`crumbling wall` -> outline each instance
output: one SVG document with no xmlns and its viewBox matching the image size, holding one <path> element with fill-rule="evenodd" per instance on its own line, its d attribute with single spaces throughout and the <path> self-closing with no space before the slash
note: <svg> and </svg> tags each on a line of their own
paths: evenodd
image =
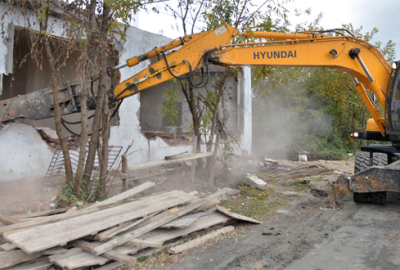
<svg viewBox="0 0 400 270">
<path fill-rule="evenodd" d="M 11 124 L 3 127 L 0 131 L 0 171 L 5 172 L 0 179 L 9 180 L 27 177 L 44 177 L 51 159 L 52 153 L 46 144 L 32 127 L 21 124 Z M 119 121 L 117 126 L 111 127 L 110 145 L 123 146 L 123 153 L 133 140 L 133 145 L 130 150 L 136 152 L 129 156 L 129 165 L 162 159 L 166 156 L 187 151 L 191 152 L 192 145 L 170 146 L 160 138 L 149 140 L 141 133 L 139 118 L 140 109 L 140 94 L 124 99 L 119 111 Z M 133 27 L 129 27 L 126 32 L 126 41 L 122 43 L 122 47 L 119 51 L 119 63 L 123 63 L 127 59 L 135 55 L 139 55 L 152 49 L 156 46 L 164 45 L 170 42 L 169 38 L 143 31 Z M 10 48 L 7 38 L 8 29 L 19 28 L 27 26 L 26 16 L 30 18 L 30 23 L 36 20 L 30 12 L 24 15 L 16 8 L 9 16 L 5 16 L 1 24 L 4 33 L 0 42 L 0 74 L 5 73 L 9 57 L 12 56 L 14 48 Z M 146 61 L 132 68 L 125 68 L 121 70 L 121 80 L 125 80 L 149 65 L 151 61 Z M 50 23 L 53 27 L 50 34 L 63 37 L 62 21 L 50 17 Z M 246 126 L 241 132 L 245 141 L 251 140 L 251 127 Z M 0 17 L 8 9 L 7 5 L 0 3 Z M 250 95 L 251 88 L 242 88 L 240 89 Z M 157 115 L 156 105 L 150 108 Z M 245 146 L 249 152 L 252 147 Z M 182 99 L 183 107 L 186 102 Z M 251 76 L 249 71 L 246 76 Z M 245 121 L 251 125 L 251 121 Z"/>
<path fill-rule="evenodd" d="M 128 166 L 135 164 L 158 160 L 162 160 L 164 156 L 179 153 L 187 150 L 191 150 L 192 146 L 176 146 L 172 147 L 167 144 L 160 138 L 153 140 L 148 140 L 140 131 L 139 113 L 140 105 L 140 94 L 124 99 L 119 111 L 119 125 L 111 128 L 110 145 L 123 146 L 125 150 L 133 141 L 133 145 L 129 151 L 137 151 L 131 155 L 128 161 Z M 154 34 L 131 27 L 126 31 L 126 40 L 120 53 L 120 64 L 133 56 L 139 55 L 152 49 L 157 46 L 165 45 L 170 42 L 170 39 L 161 35 Z M 121 81 L 125 80 L 148 66 L 151 61 L 145 61 L 134 67 L 121 69 Z M 157 113 L 155 105 L 153 109 L 155 114 Z"/>
<path fill-rule="evenodd" d="M 15 5 L 10 6 L 10 4 L 6 3 L 0 2 L 0 19 L 1 17 L 0 26 L 0 36 L 1 40 L 0 43 L 0 74 L 7 74 L 13 72 L 10 69 L 10 60 L 12 66 L 13 45 L 14 28 L 28 28 L 32 30 L 39 30 L 39 25 L 37 22 L 36 14 L 32 11 L 28 10 L 24 10 L 20 8 Z M 48 22 L 49 26 L 49 34 L 60 37 L 64 37 L 63 25 L 63 21 L 57 18 L 50 17 Z M 55 10 L 58 8 L 54 6 L 51 9 Z"/>
<path fill-rule="evenodd" d="M 36 129 L 29 125 L 18 123 L 11 123 L 4 126 L 0 129 L 0 173 L 1 171 L 0 181 L 15 180 L 29 177 L 34 178 L 44 177 L 51 160 L 53 154 L 49 147 L 42 139 Z"/>
</svg>

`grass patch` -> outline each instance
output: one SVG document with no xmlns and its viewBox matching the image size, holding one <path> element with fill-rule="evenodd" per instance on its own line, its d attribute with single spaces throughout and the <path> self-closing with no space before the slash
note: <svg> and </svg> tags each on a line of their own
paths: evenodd
<svg viewBox="0 0 400 270">
<path fill-rule="evenodd" d="M 237 199 L 233 200 L 224 200 L 219 204 L 233 212 L 246 216 L 261 220 L 265 220 L 270 214 L 272 210 L 286 203 L 281 198 L 280 194 L 276 194 L 273 189 L 261 190 L 255 189 L 255 188 L 244 183 L 239 185 L 240 193 Z"/>
<path fill-rule="evenodd" d="M 83 180 L 81 183 L 81 189 L 79 198 L 74 195 L 73 191 L 74 187 L 74 183 L 65 183 L 61 184 L 58 193 L 54 202 L 58 208 L 62 208 L 69 207 L 73 204 L 79 202 L 89 203 L 93 203 L 96 201 L 101 201 L 107 198 L 105 192 L 99 192 L 101 189 L 99 182 L 98 182 L 95 190 L 92 189 L 90 184 Z M 96 197 L 97 193 L 100 195 Z"/>
<path fill-rule="evenodd" d="M 298 179 L 294 179 L 290 184 L 290 185 L 294 190 L 299 191 L 304 190 L 310 187 L 310 180 Z"/>
</svg>

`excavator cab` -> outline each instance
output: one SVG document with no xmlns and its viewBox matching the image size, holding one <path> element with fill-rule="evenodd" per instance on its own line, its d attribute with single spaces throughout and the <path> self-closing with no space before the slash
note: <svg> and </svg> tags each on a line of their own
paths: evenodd
<svg viewBox="0 0 400 270">
<path fill-rule="evenodd" d="M 388 86 L 386 97 L 386 109 L 387 107 L 386 116 L 387 123 L 386 130 L 387 134 L 400 134 L 400 70 L 400 61 L 396 63 L 397 67 L 392 72 Z"/>
</svg>

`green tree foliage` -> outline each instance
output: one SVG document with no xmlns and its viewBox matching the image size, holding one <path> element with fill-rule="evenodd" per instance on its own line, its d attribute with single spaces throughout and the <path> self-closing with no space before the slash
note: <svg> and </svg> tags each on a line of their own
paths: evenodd
<svg viewBox="0 0 400 270">
<path fill-rule="evenodd" d="M 357 149 L 359 142 L 350 138 L 347 126 L 349 103 L 355 104 L 355 129 L 362 129 L 361 121 L 365 106 L 361 99 L 355 90 L 350 76 L 344 72 L 328 68 L 296 68 L 274 67 L 264 67 L 262 68 L 253 68 L 253 126 L 254 150 L 271 151 L 279 149 L 291 153 L 300 153 L 306 151 L 312 157 L 336 158 L 345 156 L 348 152 L 353 152 Z M 356 29 L 351 24 L 342 26 L 354 34 L 358 38 L 368 41 L 380 50 L 388 61 L 392 61 L 395 57 L 394 48 L 395 44 L 390 40 L 384 47 L 380 42 L 371 43 L 379 29 L 375 28 L 370 32 L 362 33 L 362 27 Z M 319 26 L 320 15 L 314 22 L 295 26 L 299 29 L 304 29 L 304 25 L 313 29 L 323 30 Z M 367 112 L 365 119 L 370 117 Z"/>
<path fill-rule="evenodd" d="M 165 88 L 166 92 L 163 94 L 163 98 L 164 102 L 157 107 L 157 110 L 161 111 L 161 113 L 163 117 L 167 117 L 167 119 L 170 123 L 174 124 L 178 118 L 178 109 L 179 95 L 179 91 L 176 87 L 176 81 L 174 81 L 173 86 L 175 86 L 171 89 Z"/>
</svg>

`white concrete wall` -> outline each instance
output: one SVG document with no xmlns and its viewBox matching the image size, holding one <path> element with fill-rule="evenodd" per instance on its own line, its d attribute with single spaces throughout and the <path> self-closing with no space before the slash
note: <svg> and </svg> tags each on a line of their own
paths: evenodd
<svg viewBox="0 0 400 270">
<path fill-rule="evenodd" d="M 48 146 L 42 139 L 36 129 L 29 125 L 18 123 L 10 123 L 0 129 L 0 181 L 13 180 L 25 178 L 29 177 L 32 178 L 44 177 L 46 173 L 53 154 L 51 150 Z"/>
<path fill-rule="evenodd" d="M 128 158 L 128 166 L 151 161 L 162 160 L 166 156 L 184 152 L 185 151 L 192 151 L 192 145 L 169 146 L 160 137 L 155 140 L 149 140 L 141 134 L 140 129 L 139 115 L 140 99 L 138 94 L 124 100 L 119 110 L 119 125 L 111 128 L 110 145 L 123 146 L 122 152 L 134 141 L 133 145 L 129 151 L 137 151 Z M 165 45 L 170 42 L 170 39 L 163 36 L 154 34 L 131 27 L 127 30 L 126 37 L 127 41 L 124 43 L 123 48 L 120 52 L 120 64 L 133 56 L 139 55 L 157 46 Z M 242 108 L 240 113 L 244 114 L 244 124 L 241 137 L 241 144 L 240 148 L 250 154 L 251 152 L 252 133 L 251 106 L 251 71 L 250 67 L 244 67 L 242 72 L 240 73 L 238 91 L 243 95 L 240 108 Z M 148 66 L 151 62 L 147 61 L 134 67 L 121 69 L 121 81 L 125 80 Z M 158 113 L 155 105 L 153 113 Z M 114 166 L 118 166 L 119 159 Z M 242 154 L 242 151 L 237 151 L 238 154 Z M 140 40 L 138 43 L 138 36 Z"/>
<path fill-rule="evenodd" d="M 165 156 L 175 154 L 189 150 L 191 151 L 192 146 L 176 146 L 172 147 L 165 143 L 162 139 L 158 138 L 155 140 L 149 140 L 141 134 L 140 129 L 139 116 L 138 118 L 140 103 L 139 94 L 125 99 L 124 100 L 119 110 L 119 116 L 120 120 L 118 126 L 111 127 L 111 135 L 109 145 L 123 146 L 122 152 L 134 141 L 133 145 L 129 151 L 137 151 L 128 158 L 128 166 L 145 162 L 158 160 L 162 160 Z M 120 52 L 120 63 L 124 62 L 128 59 L 134 56 L 139 55 L 152 49 L 156 46 L 164 45 L 170 42 L 169 38 L 144 31 L 131 27 L 126 31 L 126 37 L 127 41 L 124 43 L 123 48 Z M 150 62 L 146 61 L 132 68 L 128 67 L 121 69 L 121 81 L 125 80 L 148 66 Z M 113 165 L 118 167 L 119 160 Z M 156 113 L 156 106 L 153 111 Z"/>
</svg>

